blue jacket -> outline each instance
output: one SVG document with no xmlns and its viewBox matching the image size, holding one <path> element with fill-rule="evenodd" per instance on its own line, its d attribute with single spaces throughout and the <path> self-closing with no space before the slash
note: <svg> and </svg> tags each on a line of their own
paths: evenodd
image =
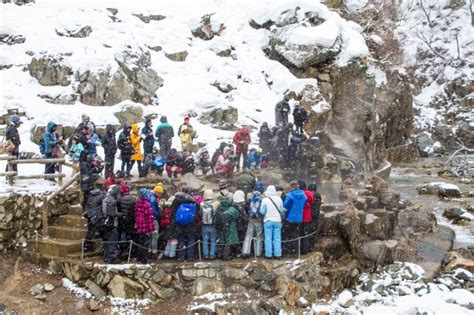
<svg viewBox="0 0 474 315">
<path fill-rule="evenodd" d="M 263 161 L 263 155 L 259 154 L 255 151 L 250 151 L 250 152 L 247 159 L 247 166 L 250 167 L 254 165 L 255 166 L 260 166 Z"/>
<path fill-rule="evenodd" d="M 288 194 L 285 199 L 284 204 L 284 208 L 287 210 L 286 215 L 286 221 L 293 223 L 302 223 L 303 217 L 303 211 L 307 198 L 304 193 L 302 189 L 295 189 Z"/>
<path fill-rule="evenodd" d="M 96 146 L 99 145 L 100 145 L 100 139 L 98 135 L 94 133 L 88 141 L 88 152 L 89 156 L 96 156 L 97 154 L 97 150 Z"/>
<path fill-rule="evenodd" d="M 55 126 L 58 126 L 53 122 L 51 121 L 47 123 L 46 131 L 43 136 L 44 141 L 45 153 L 46 154 L 47 154 L 51 153 L 54 147 L 54 146 L 58 144 L 58 140 L 52 130 Z"/>
<path fill-rule="evenodd" d="M 146 193 L 145 197 L 150 203 L 152 208 L 153 216 L 155 220 L 159 220 L 160 218 L 160 213 L 159 208 L 158 201 L 154 193 L 151 189 L 147 189 L 147 193 Z"/>
</svg>

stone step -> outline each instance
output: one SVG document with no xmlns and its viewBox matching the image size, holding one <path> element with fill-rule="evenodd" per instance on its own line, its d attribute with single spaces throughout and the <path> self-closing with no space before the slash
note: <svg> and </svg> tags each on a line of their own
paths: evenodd
<svg viewBox="0 0 474 315">
<path fill-rule="evenodd" d="M 69 215 L 77 215 L 82 216 L 83 212 L 83 209 L 81 204 L 70 205 L 68 212 Z"/>
<path fill-rule="evenodd" d="M 80 260 L 82 257 L 85 258 L 89 258 L 98 257 L 102 256 L 102 251 L 100 246 L 99 245 L 98 249 L 92 252 L 88 252 L 82 253 L 82 251 L 76 252 L 71 253 L 66 255 L 66 258 L 73 259 L 75 260 L 78 259 Z"/>
<path fill-rule="evenodd" d="M 42 255 L 48 256 L 63 257 L 70 253 L 81 252 L 82 248 L 82 240 L 70 240 L 50 238 L 48 239 L 43 239 L 31 240 L 29 244 L 30 249 L 35 252 Z"/>
<path fill-rule="evenodd" d="M 58 238 L 68 240 L 80 240 L 86 237 L 87 229 L 83 228 L 77 228 L 65 226 L 50 226 L 49 229 L 49 236 L 53 238 Z"/>
<path fill-rule="evenodd" d="M 86 228 L 88 223 L 87 219 L 83 218 L 82 216 L 76 215 L 63 215 L 58 218 L 58 225 L 61 226 L 79 228 Z"/>
</svg>

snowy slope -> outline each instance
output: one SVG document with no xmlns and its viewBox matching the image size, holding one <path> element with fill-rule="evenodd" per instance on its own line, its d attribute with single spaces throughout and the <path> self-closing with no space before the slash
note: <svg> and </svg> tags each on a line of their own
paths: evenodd
<svg viewBox="0 0 474 315">
<path fill-rule="evenodd" d="M 264 29 L 256 30 L 249 25 L 250 20 L 267 20 L 277 17 L 284 11 L 299 6 L 304 11 L 314 11 L 326 19 L 324 28 L 307 28 L 294 35 L 294 41 L 322 42 L 332 28 L 343 34 L 343 44 L 339 62 L 347 62 L 352 58 L 367 54 L 368 50 L 356 24 L 345 20 L 317 1 L 291 0 L 279 1 L 277 6 L 272 0 L 258 1 L 227 1 L 213 0 L 191 1 L 100 1 L 86 0 L 77 2 L 54 0 L 38 0 L 33 4 L 18 6 L 9 3 L 0 6 L 2 18 L 0 33 L 25 36 L 25 43 L 10 46 L 2 45 L 1 64 L 14 66 L 1 72 L 0 114 L 11 108 L 23 109 L 31 121 L 21 126 L 22 149 L 37 151 L 37 146 L 29 142 L 29 133 L 34 124 L 44 125 L 50 120 L 67 125 L 78 125 L 82 113 L 88 113 L 96 124 L 119 123 L 113 114 L 121 105 L 133 103 L 129 100 L 114 106 L 87 106 L 78 101 L 73 105 L 54 105 L 46 102 L 37 95 L 57 95 L 74 93 L 75 81 L 69 86 L 42 86 L 28 73 L 27 66 L 33 57 L 45 53 L 63 57 L 66 64 L 76 72 L 87 70 L 94 72 L 107 68 L 118 70 L 113 57 L 128 47 L 134 49 L 161 46 L 163 50 L 158 52 L 150 50 L 152 67 L 164 80 L 164 85 L 156 91 L 160 105 L 144 107 L 144 114 L 154 113 L 167 116 L 170 122 L 177 128 L 186 114 L 198 115 L 211 108 L 233 106 L 239 109 L 238 125 L 256 125 L 264 121 L 273 124 L 273 108 L 287 90 L 301 91 L 306 84 L 316 84 L 315 79 L 297 79 L 281 64 L 267 58 L 262 50 L 268 44 L 270 31 Z M 205 14 L 212 14 L 212 23 L 218 25 L 223 22 L 226 28 L 222 34 L 208 41 L 193 37 L 191 33 Z M 194 118 L 191 123 L 198 129 L 198 141 L 206 142 L 211 150 L 223 139 L 231 139 L 232 132 L 214 129 L 201 124 Z M 89 37 L 81 38 L 61 37 L 55 32 L 89 25 L 93 29 Z M 189 53 L 184 62 L 173 62 L 164 55 L 185 50 Z M 145 23 L 133 14 L 153 15 L 164 15 L 166 19 Z M 216 82 L 230 84 L 236 89 L 225 95 L 212 85 Z M 217 57 L 216 52 L 232 47 L 232 57 Z M 114 17 L 108 8 L 114 8 L 118 10 Z"/>
</svg>

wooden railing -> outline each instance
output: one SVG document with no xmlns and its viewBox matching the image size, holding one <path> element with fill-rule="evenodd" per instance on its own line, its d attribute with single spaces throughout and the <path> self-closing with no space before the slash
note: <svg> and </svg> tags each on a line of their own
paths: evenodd
<svg viewBox="0 0 474 315">
<path fill-rule="evenodd" d="M 64 158 L 58 158 L 46 159 L 42 158 L 38 159 L 26 159 L 20 160 L 13 156 L 0 156 L 0 160 L 4 160 L 7 161 L 7 172 L 0 172 L 0 176 L 6 176 L 10 186 L 14 186 L 14 181 L 20 179 L 58 179 L 58 184 L 60 187 L 50 195 L 43 198 L 42 215 L 43 235 L 48 237 L 48 227 L 49 207 L 51 200 L 77 181 L 80 177 L 79 171 L 63 183 L 63 179 L 67 175 L 61 171 L 63 171 L 63 166 L 74 168 L 72 164 L 67 162 Z M 58 163 L 58 173 L 50 174 L 28 175 L 18 175 L 17 172 L 13 171 L 13 165 L 24 164 L 47 164 L 50 163 Z"/>
</svg>

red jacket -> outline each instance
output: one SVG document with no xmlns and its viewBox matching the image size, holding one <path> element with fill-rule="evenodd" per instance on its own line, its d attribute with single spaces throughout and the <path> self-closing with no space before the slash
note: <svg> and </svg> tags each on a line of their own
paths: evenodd
<svg viewBox="0 0 474 315">
<path fill-rule="evenodd" d="M 152 209 L 151 205 L 148 200 L 144 199 L 144 197 L 140 197 L 136 204 L 135 209 L 135 226 L 138 234 L 145 234 L 151 232 L 155 232 L 155 228 L 154 226 Z"/>
<path fill-rule="evenodd" d="M 307 199 L 303 210 L 303 222 L 310 222 L 312 221 L 311 206 L 311 205 L 315 200 L 313 193 L 308 190 L 303 190 L 304 193 Z"/>
<path fill-rule="evenodd" d="M 243 130 L 238 130 L 235 134 L 233 138 L 233 141 L 236 145 L 236 152 L 239 153 L 243 153 L 248 151 L 248 147 L 251 142 L 251 138 L 249 132 L 245 133 L 241 131 Z"/>
</svg>

